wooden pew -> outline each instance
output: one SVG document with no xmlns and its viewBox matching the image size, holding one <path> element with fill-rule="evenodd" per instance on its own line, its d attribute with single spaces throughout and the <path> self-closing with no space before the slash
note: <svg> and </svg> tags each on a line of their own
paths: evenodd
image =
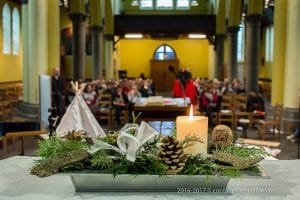
<svg viewBox="0 0 300 200">
<path fill-rule="evenodd" d="M 24 137 L 36 136 L 40 136 L 41 135 L 46 134 L 46 130 L 40 130 L 36 131 L 30 131 L 14 132 L 7 132 L 5 136 L 3 137 L 5 141 L 6 140 L 17 138 L 20 138 L 21 140 L 21 154 L 19 155 L 24 155 Z"/>
</svg>

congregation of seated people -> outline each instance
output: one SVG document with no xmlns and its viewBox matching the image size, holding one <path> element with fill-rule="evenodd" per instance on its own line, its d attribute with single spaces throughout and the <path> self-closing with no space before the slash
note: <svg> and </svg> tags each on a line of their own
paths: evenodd
<svg viewBox="0 0 300 200">
<path fill-rule="evenodd" d="M 114 115 L 114 122 L 117 126 L 121 125 L 121 119 L 120 119 L 123 110 L 127 110 L 130 118 L 133 106 L 136 102 L 139 97 L 147 97 L 155 95 L 155 91 L 152 79 L 148 78 L 148 79 L 137 78 L 135 79 L 122 79 L 118 80 L 112 79 L 108 80 L 100 79 L 102 80 L 87 81 L 84 89 L 82 94 L 84 99 L 91 111 L 97 119 L 99 112 L 100 108 L 98 102 L 98 98 L 100 94 L 107 94 L 111 95 L 112 100 L 111 105 Z M 66 90 L 65 103 L 67 107 L 71 102 L 74 96 L 75 95 L 71 89 L 70 85 Z M 82 80 L 78 80 L 80 86 L 83 82 Z"/>
<path fill-rule="evenodd" d="M 245 90 L 244 84 L 239 80 L 235 79 L 231 82 L 228 81 L 228 79 L 224 79 L 224 81 L 219 81 L 218 79 L 210 80 L 202 78 L 195 78 L 194 83 L 196 87 L 198 96 L 198 111 L 203 114 L 208 116 L 209 120 L 209 126 L 215 125 L 213 118 L 214 113 L 217 113 L 223 110 L 222 105 L 224 95 L 231 96 L 238 95 L 247 96 L 247 102 L 243 111 L 251 113 L 253 112 L 258 113 L 263 117 L 265 109 L 264 106 L 264 101 L 261 95 L 254 91 L 252 91 L 247 94 Z M 236 107 L 231 109 L 237 109 Z"/>
<path fill-rule="evenodd" d="M 149 78 L 137 78 L 135 79 L 123 79 L 117 80 L 113 79 L 107 80 L 104 79 L 91 81 L 87 82 L 86 86 L 83 92 L 83 97 L 93 114 L 97 117 L 99 114 L 99 107 L 98 100 L 99 94 L 110 94 L 112 98 L 111 106 L 114 113 L 114 122 L 117 126 L 122 124 L 120 119 L 123 110 L 128 111 L 129 117 L 129 121 L 134 105 L 139 97 L 144 97 L 155 96 L 155 90 L 153 80 Z M 244 109 L 248 112 L 264 112 L 264 102 L 262 97 L 258 93 L 251 91 L 248 96 L 245 91 L 244 84 L 235 78 L 231 83 L 225 78 L 223 82 L 216 79 L 212 80 L 196 77 L 193 82 L 197 92 L 197 97 L 198 111 L 202 114 L 208 116 L 209 120 L 210 126 L 215 125 L 213 121 L 213 114 L 221 111 L 222 100 L 224 95 L 234 94 L 235 95 L 247 95 L 247 100 L 247 107 Z M 66 101 L 66 105 L 70 104 L 74 95 L 71 90 L 67 90 Z"/>
</svg>

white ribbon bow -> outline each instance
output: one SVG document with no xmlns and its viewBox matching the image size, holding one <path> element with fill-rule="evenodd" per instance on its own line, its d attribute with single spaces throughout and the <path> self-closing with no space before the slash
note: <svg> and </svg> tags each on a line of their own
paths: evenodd
<svg viewBox="0 0 300 200">
<path fill-rule="evenodd" d="M 140 125 L 132 123 L 131 124 L 127 124 L 120 130 L 120 134 L 117 139 L 117 143 L 118 147 L 109 144 L 105 142 L 99 140 L 95 140 L 93 145 L 89 151 L 90 154 L 93 154 L 102 149 L 111 149 L 119 153 L 124 154 L 126 155 L 126 159 L 132 162 L 134 162 L 136 158 L 136 153 L 140 147 L 148 141 L 154 138 L 158 134 L 153 128 L 149 126 L 146 122 L 142 121 Z"/>
</svg>

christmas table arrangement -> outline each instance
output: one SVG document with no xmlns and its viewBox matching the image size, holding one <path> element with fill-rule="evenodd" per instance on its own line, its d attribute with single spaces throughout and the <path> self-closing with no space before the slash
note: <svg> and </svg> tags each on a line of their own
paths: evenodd
<svg viewBox="0 0 300 200">
<path fill-rule="evenodd" d="M 99 136 L 95 138 L 88 137 L 89 134 L 84 131 L 68 131 L 63 138 L 58 136 L 53 136 L 46 140 L 39 141 L 39 145 L 38 154 L 40 158 L 32 168 L 31 173 L 40 177 L 50 176 L 54 174 L 64 172 L 72 174 L 72 180 L 81 186 L 76 187 L 76 191 L 141 191 L 150 191 L 154 190 L 163 191 L 180 191 L 187 188 L 208 188 L 225 188 L 230 178 L 243 176 L 244 172 L 250 173 L 259 176 L 261 171 L 257 164 L 267 153 L 261 148 L 234 144 L 231 130 L 227 126 L 220 125 L 214 128 L 211 137 L 211 143 L 207 145 L 207 129 L 206 136 L 197 135 L 195 130 L 190 132 L 183 137 L 181 133 L 185 131 L 184 128 L 177 126 L 173 135 L 162 135 L 158 133 L 144 121 L 140 124 L 133 123 L 125 125 L 120 131 L 110 131 L 104 136 Z M 199 143 L 205 146 L 205 152 L 199 147 Z M 206 154 L 207 146 L 209 146 L 209 152 Z M 196 150 L 192 148 L 196 146 Z"/>
</svg>

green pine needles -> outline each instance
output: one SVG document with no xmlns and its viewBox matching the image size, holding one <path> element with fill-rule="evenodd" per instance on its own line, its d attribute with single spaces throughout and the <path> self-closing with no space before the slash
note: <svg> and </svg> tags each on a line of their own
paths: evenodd
<svg viewBox="0 0 300 200">
<path fill-rule="evenodd" d="M 139 175 L 144 174 L 167 175 L 168 166 L 157 157 L 157 153 L 160 145 L 160 135 L 145 143 L 136 153 L 136 161 L 132 162 L 126 159 L 126 155 L 118 153 L 110 149 L 101 149 L 91 155 L 87 151 L 88 147 L 94 144 L 88 143 L 86 139 L 74 140 L 62 139 L 57 136 L 54 136 L 46 140 L 39 141 L 39 148 L 37 153 L 41 158 L 32 169 L 31 173 L 35 174 L 42 177 L 51 175 L 55 173 L 62 172 L 84 170 L 92 170 L 98 173 L 109 173 L 115 176 L 119 174 L 126 174 Z M 250 148 L 243 146 L 231 145 L 227 147 L 213 149 L 213 154 L 204 157 L 199 154 L 194 156 L 188 155 L 180 174 L 189 175 L 211 175 L 235 177 L 241 176 L 244 170 L 249 171 L 252 173 L 259 174 L 260 170 L 256 165 L 264 156 L 268 155 L 263 149 L 257 148 Z M 105 138 L 98 138 L 95 140 L 102 140 L 116 146 L 116 141 L 118 136 L 118 132 L 109 132 Z M 191 137 L 185 140 L 180 144 L 188 146 L 190 143 L 199 142 L 197 138 Z"/>
<path fill-rule="evenodd" d="M 55 135 L 46 140 L 39 140 L 38 142 L 39 148 L 37 151 L 37 155 L 41 157 L 43 159 L 41 160 L 46 160 L 50 158 L 56 157 L 60 155 L 71 151 L 78 150 L 82 150 L 87 148 L 88 147 L 88 143 L 86 141 L 70 140 L 64 140 Z"/>
</svg>

